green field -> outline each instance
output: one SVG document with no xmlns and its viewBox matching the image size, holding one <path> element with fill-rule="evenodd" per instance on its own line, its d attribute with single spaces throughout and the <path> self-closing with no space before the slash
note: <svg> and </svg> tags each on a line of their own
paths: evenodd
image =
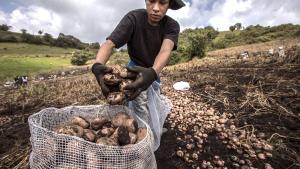
<svg viewBox="0 0 300 169">
<path fill-rule="evenodd" d="M 53 58 L 41 57 L 34 58 L 30 57 L 17 57 L 19 58 L 0 57 L 0 80 L 8 80 L 13 78 L 14 76 L 19 75 L 32 75 L 38 72 L 40 73 L 43 72 L 47 72 L 62 69 L 71 66 L 69 57 L 67 58 L 51 57 Z"/>
<path fill-rule="evenodd" d="M 7 80 L 12 80 L 15 76 L 20 75 L 28 75 L 28 76 L 36 74 L 49 72 L 54 71 L 64 70 L 74 66 L 70 64 L 70 59 L 73 51 L 78 51 L 78 49 L 53 47 L 49 46 L 42 45 L 38 45 L 23 43 L 0 43 L 0 81 Z M 127 52 L 115 52 L 111 57 L 108 63 L 113 64 L 126 65 L 128 61 L 129 57 Z M 86 64 L 90 64 L 94 63 L 94 60 L 89 60 Z M 96 49 L 91 52 L 97 53 Z"/>
<path fill-rule="evenodd" d="M 46 46 L 42 45 L 37 45 L 22 43 L 0 43 L 0 80 L 11 80 L 14 76 L 19 75 L 32 75 L 38 73 L 60 70 L 72 66 L 70 63 L 70 57 L 73 51 L 75 51 L 78 49 L 67 49 L 55 47 Z"/>
<path fill-rule="evenodd" d="M 53 47 L 44 45 L 38 45 L 23 43 L 0 43 L 0 57 L 5 56 L 13 57 L 26 56 L 34 56 L 34 57 L 38 56 L 57 57 L 67 57 L 71 55 L 73 51 L 78 51 L 78 49 L 66 48 Z"/>
</svg>

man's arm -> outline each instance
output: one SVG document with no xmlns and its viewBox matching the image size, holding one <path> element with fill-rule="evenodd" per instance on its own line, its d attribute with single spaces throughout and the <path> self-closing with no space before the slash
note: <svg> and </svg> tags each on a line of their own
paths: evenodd
<svg viewBox="0 0 300 169">
<path fill-rule="evenodd" d="M 115 45 L 112 41 L 108 39 L 109 40 L 107 40 L 103 43 L 98 51 L 96 58 L 96 63 L 100 63 L 104 65 L 108 60 L 111 54 L 112 50 L 115 46 Z"/>
<path fill-rule="evenodd" d="M 158 76 L 162 70 L 166 65 L 170 57 L 171 53 L 172 50 L 174 46 L 174 42 L 172 40 L 168 39 L 164 39 L 159 53 L 156 58 L 154 64 L 152 68 L 154 69 Z"/>
</svg>

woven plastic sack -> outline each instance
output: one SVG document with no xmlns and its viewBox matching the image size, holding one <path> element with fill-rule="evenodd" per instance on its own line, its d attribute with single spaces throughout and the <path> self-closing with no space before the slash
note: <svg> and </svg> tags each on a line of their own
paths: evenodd
<svg viewBox="0 0 300 169">
<path fill-rule="evenodd" d="M 147 98 L 148 96 L 147 106 L 149 110 L 150 114 L 150 122 L 149 126 L 151 127 L 151 131 L 153 132 L 154 142 L 154 151 L 155 151 L 159 148 L 160 144 L 163 127 L 166 118 L 169 112 L 171 111 L 172 105 L 171 101 L 166 97 L 160 93 L 160 84 L 155 81 L 152 84 L 147 90 Z M 133 109 L 133 104 L 129 104 L 129 108 Z"/>
<path fill-rule="evenodd" d="M 29 119 L 29 124 L 31 135 L 30 139 L 32 147 L 32 151 L 30 155 L 30 169 L 61 169 L 65 168 L 72 169 L 144 169 L 153 169 L 157 168 L 153 147 L 153 143 L 154 141 L 150 127 L 141 119 L 137 117 L 127 108 L 123 106 L 73 106 L 60 109 L 54 108 L 48 108 L 30 116 Z M 82 116 L 88 119 L 92 119 L 100 115 L 111 119 L 116 113 L 121 111 L 126 112 L 131 116 L 136 119 L 139 125 L 147 126 L 147 136 L 141 141 L 136 144 L 124 146 L 112 146 L 102 145 L 86 141 L 81 138 L 60 134 L 53 132 L 53 129 L 59 125 L 65 124 L 71 121 L 72 117 L 77 116 Z"/>
</svg>

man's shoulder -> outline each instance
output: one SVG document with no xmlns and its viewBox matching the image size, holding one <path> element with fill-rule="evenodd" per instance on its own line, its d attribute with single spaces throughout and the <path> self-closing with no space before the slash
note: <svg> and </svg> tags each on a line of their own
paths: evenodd
<svg viewBox="0 0 300 169">
<path fill-rule="evenodd" d="M 137 17 L 145 15 L 147 13 L 145 9 L 136 9 L 129 11 L 127 15 L 132 15 Z"/>
<path fill-rule="evenodd" d="M 166 14 L 163 20 L 164 25 L 170 25 L 175 26 L 179 26 L 179 24 L 176 20 L 171 17 L 167 15 Z"/>
</svg>

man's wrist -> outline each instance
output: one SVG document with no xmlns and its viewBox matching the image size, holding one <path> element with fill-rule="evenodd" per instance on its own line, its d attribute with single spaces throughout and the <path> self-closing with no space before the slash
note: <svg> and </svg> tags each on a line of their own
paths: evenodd
<svg viewBox="0 0 300 169">
<path fill-rule="evenodd" d="M 97 67 L 103 65 L 103 64 L 97 62 L 93 64 L 91 69 L 92 71 L 92 73 L 97 74 L 99 74 L 99 72 L 97 72 Z"/>
<path fill-rule="evenodd" d="M 158 74 L 156 70 L 152 67 L 150 67 L 150 69 L 152 72 L 155 79 L 156 81 L 158 78 Z"/>
</svg>

